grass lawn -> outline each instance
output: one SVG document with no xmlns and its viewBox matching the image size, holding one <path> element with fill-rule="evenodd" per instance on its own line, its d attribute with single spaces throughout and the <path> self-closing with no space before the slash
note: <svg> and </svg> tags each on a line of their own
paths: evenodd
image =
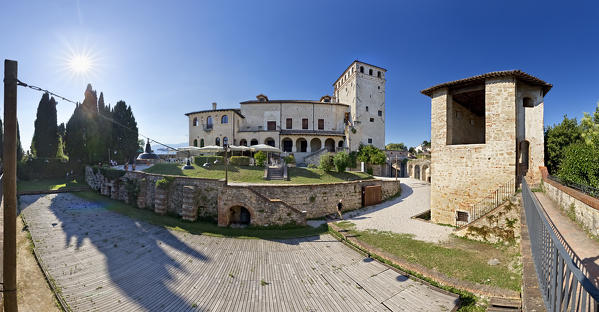
<svg viewBox="0 0 599 312">
<path fill-rule="evenodd" d="M 372 179 L 372 176 L 361 172 L 346 172 L 342 173 L 332 172 L 327 173 L 319 169 L 290 167 L 288 171 L 290 181 L 275 180 L 269 181 L 263 179 L 264 169 L 260 167 L 229 166 L 229 181 L 234 182 L 261 183 L 307 184 L 330 183 L 357 180 Z M 174 175 L 213 179 L 224 179 L 225 176 L 224 165 L 214 165 L 209 168 L 205 168 L 194 165 L 194 169 L 186 170 L 181 170 L 181 165 L 175 164 L 157 164 L 143 171 L 150 173 Z"/>
<path fill-rule="evenodd" d="M 79 182 L 78 180 L 74 179 L 60 178 L 62 179 L 33 180 L 27 181 L 19 180 L 17 184 L 17 190 L 20 192 L 37 191 L 56 190 L 65 188 L 86 186 L 85 182 Z"/>
<path fill-rule="evenodd" d="M 390 253 L 409 262 L 417 263 L 431 269 L 435 270 L 448 276 L 481 284 L 491 285 L 520 292 L 521 282 L 521 266 L 519 262 L 519 246 L 504 246 L 494 245 L 453 237 L 449 241 L 437 244 L 413 239 L 412 235 L 378 231 L 373 230 L 361 231 L 356 230 L 354 224 L 348 221 L 342 221 L 335 224 L 344 229 L 347 230 L 359 240 Z M 493 266 L 488 264 L 489 259 L 497 258 L 501 262 Z"/>
<path fill-rule="evenodd" d="M 249 227 L 242 229 L 217 227 L 216 223 L 200 221 L 196 222 L 191 222 L 183 221 L 180 217 L 170 216 L 160 216 L 149 210 L 136 208 L 122 202 L 105 197 L 93 192 L 79 192 L 73 194 L 82 198 L 102 205 L 107 209 L 127 216 L 136 219 L 175 230 L 183 231 L 188 233 L 223 237 L 248 238 L 271 239 L 278 239 L 304 237 L 319 235 L 328 232 L 328 226 L 325 224 L 317 228 L 295 225 L 272 227 Z"/>
</svg>

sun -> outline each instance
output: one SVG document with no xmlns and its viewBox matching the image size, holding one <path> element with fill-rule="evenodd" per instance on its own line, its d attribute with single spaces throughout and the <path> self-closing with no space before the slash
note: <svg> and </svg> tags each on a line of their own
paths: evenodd
<svg viewBox="0 0 599 312">
<path fill-rule="evenodd" d="M 73 55 L 70 60 L 69 63 L 70 70 L 75 74 L 84 74 L 89 72 L 93 65 L 90 58 L 86 55 Z"/>
</svg>

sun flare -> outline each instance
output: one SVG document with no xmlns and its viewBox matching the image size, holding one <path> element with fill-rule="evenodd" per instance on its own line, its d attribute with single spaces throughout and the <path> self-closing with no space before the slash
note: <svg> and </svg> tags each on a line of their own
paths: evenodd
<svg viewBox="0 0 599 312">
<path fill-rule="evenodd" d="M 91 61 L 89 57 L 85 55 L 73 55 L 70 61 L 69 62 L 69 66 L 72 71 L 77 74 L 81 74 L 86 73 L 89 71 L 92 66 L 92 65 Z"/>
</svg>

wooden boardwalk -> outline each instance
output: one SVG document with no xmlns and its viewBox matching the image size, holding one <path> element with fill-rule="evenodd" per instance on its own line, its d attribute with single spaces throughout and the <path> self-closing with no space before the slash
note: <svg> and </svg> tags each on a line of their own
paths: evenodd
<svg viewBox="0 0 599 312">
<path fill-rule="evenodd" d="M 71 194 L 21 196 L 20 202 L 39 256 L 49 276 L 70 308 L 75 311 L 450 311 L 456 307 L 457 296 L 440 291 L 426 284 L 413 280 L 359 254 L 328 235 L 318 237 L 272 241 L 267 240 L 222 238 L 171 231 L 111 212 L 96 204 L 85 201 Z"/>
</svg>

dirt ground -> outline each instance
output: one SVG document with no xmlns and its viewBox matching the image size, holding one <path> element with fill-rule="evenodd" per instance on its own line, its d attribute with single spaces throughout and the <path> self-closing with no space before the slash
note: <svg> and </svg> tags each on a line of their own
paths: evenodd
<svg viewBox="0 0 599 312">
<path fill-rule="evenodd" d="M 54 295 L 49 286 L 32 252 L 32 246 L 28 238 L 28 233 L 24 228 L 24 224 L 19 216 L 17 223 L 17 289 L 18 305 L 19 311 L 52 312 L 62 311 L 58 306 Z"/>
</svg>

